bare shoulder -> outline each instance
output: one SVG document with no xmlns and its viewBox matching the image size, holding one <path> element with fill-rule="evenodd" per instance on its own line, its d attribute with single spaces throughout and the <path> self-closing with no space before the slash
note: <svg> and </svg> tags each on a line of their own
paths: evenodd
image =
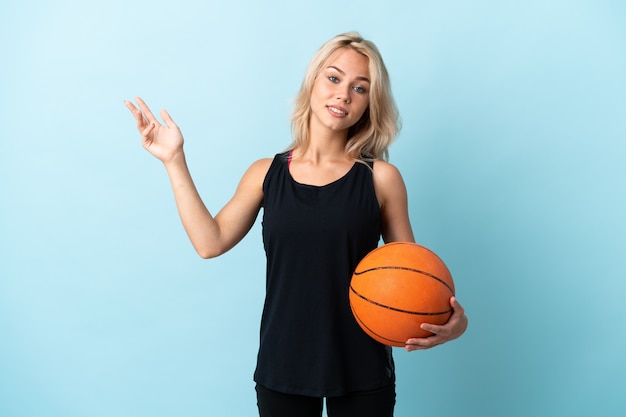
<svg viewBox="0 0 626 417">
<path fill-rule="evenodd" d="M 373 170 L 373 175 L 375 186 L 387 186 L 392 185 L 399 182 L 403 183 L 402 177 L 400 171 L 392 164 L 388 162 L 381 160 L 375 160 Z"/>
<path fill-rule="evenodd" d="M 404 181 L 399 170 L 392 164 L 388 162 L 380 160 L 376 160 L 374 163 L 373 172 L 373 179 L 375 191 L 381 207 L 382 209 L 392 203 L 404 201 L 406 198 L 406 189 Z"/>
<path fill-rule="evenodd" d="M 234 196 L 232 200 L 239 201 L 252 201 L 255 205 L 260 203 L 263 197 L 263 183 L 266 175 L 272 162 L 272 158 L 263 158 L 252 163 L 242 176 Z"/>
<path fill-rule="evenodd" d="M 255 161 L 251 164 L 242 177 L 242 181 L 262 184 L 272 162 L 272 158 L 264 158 Z"/>
<path fill-rule="evenodd" d="M 263 158 L 252 163 L 242 176 L 238 187 L 238 191 L 242 191 L 246 193 L 256 193 L 254 194 L 262 193 L 262 187 L 266 175 L 272 162 L 272 158 Z"/>
<path fill-rule="evenodd" d="M 266 175 L 273 160 L 272 158 L 262 158 L 252 163 L 247 172 L 251 173 L 254 177 L 261 177 L 262 180 Z"/>
</svg>

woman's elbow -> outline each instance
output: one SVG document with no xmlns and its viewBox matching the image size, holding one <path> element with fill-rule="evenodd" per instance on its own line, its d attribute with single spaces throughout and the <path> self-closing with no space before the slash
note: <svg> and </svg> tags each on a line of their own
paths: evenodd
<svg viewBox="0 0 626 417">
<path fill-rule="evenodd" d="M 193 245 L 198 255 L 203 259 L 208 259 L 215 258 L 223 254 L 232 248 L 232 246 L 227 246 L 215 244 L 209 245 Z"/>
<path fill-rule="evenodd" d="M 210 259 L 215 258 L 223 254 L 225 251 L 218 247 L 214 246 L 208 246 L 204 247 L 194 246 L 195 249 L 198 255 L 203 259 Z"/>
</svg>

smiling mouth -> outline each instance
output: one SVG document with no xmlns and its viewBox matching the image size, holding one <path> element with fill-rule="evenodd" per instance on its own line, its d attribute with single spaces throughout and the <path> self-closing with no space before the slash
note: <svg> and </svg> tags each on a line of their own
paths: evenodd
<svg viewBox="0 0 626 417">
<path fill-rule="evenodd" d="M 348 113 L 345 111 L 332 106 L 328 106 L 328 109 L 333 113 L 339 115 L 345 115 Z"/>
</svg>

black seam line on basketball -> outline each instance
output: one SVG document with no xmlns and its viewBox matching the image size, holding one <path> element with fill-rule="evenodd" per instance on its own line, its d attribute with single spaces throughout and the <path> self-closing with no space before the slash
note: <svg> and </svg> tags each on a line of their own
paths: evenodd
<svg viewBox="0 0 626 417">
<path fill-rule="evenodd" d="M 369 272 L 377 270 L 393 269 L 396 270 L 404 270 L 419 273 L 430 277 L 438 281 L 444 285 L 449 289 L 452 294 L 454 294 L 454 290 L 452 289 L 450 285 L 440 278 L 436 276 L 425 271 L 419 270 L 414 268 L 398 266 L 381 266 L 379 267 L 372 268 L 362 271 L 355 271 L 353 275 L 360 275 Z"/>
<path fill-rule="evenodd" d="M 380 338 L 396 344 L 405 344 L 406 342 L 394 340 L 386 337 L 374 331 L 364 322 L 363 321 L 358 314 L 354 313 L 355 317 L 361 325 L 365 327 L 368 331 Z"/>
<path fill-rule="evenodd" d="M 350 290 L 356 295 L 362 299 L 368 302 L 386 309 L 399 312 L 415 315 L 422 315 L 431 316 L 442 315 L 447 314 L 452 312 L 452 308 L 441 312 L 420 312 L 401 309 L 385 305 L 371 299 L 370 299 L 359 293 L 350 285 Z"/>
</svg>

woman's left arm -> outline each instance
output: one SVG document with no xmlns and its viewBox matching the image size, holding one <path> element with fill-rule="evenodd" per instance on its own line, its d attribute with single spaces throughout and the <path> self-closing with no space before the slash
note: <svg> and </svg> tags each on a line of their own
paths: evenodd
<svg viewBox="0 0 626 417">
<path fill-rule="evenodd" d="M 401 175 L 396 167 L 386 162 L 377 160 L 374 164 L 373 173 L 373 180 L 377 198 L 381 209 L 382 223 L 382 236 L 385 243 L 394 242 L 415 242 L 413 233 L 408 214 L 408 200 L 406 187 Z"/>
<path fill-rule="evenodd" d="M 410 242 L 415 242 L 408 214 L 408 198 L 405 184 L 400 173 L 395 166 L 383 161 L 376 161 L 374 167 L 373 180 L 379 204 L 381 208 L 382 224 L 382 236 L 385 243 L 397 241 Z M 407 340 L 405 347 L 407 351 L 422 350 L 437 346 L 460 337 L 465 331 L 468 325 L 468 319 L 463 308 L 454 296 L 449 300 L 454 313 L 445 325 L 422 324 L 421 328 L 434 334 L 424 338 L 414 338 Z"/>
</svg>

